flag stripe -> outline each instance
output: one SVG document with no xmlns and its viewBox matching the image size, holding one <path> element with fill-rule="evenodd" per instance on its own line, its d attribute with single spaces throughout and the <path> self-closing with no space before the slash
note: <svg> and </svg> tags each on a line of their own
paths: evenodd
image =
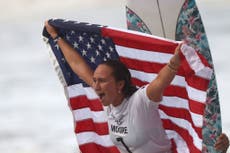
<svg viewBox="0 0 230 153">
<path fill-rule="evenodd" d="M 156 37 L 151 37 L 150 35 L 140 34 L 141 33 L 137 34 L 136 32 L 130 32 L 132 31 L 127 32 L 127 30 L 123 30 L 106 27 L 107 28 L 102 28 L 101 34 L 105 37 L 111 37 L 114 43 L 118 45 L 127 47 L 132 48 L 141 49 L 145 50 L 152 51 L 167 53 L 173 53 L 178 43 L 172 41 L 170 42 L 163 39 L 156 39 Z"/>
<path fill-rule="evenodd" d="M 94 143 L 94 142 L 99 145 L 106 147 L 110 147 L 114 145 L 111 141 L 110 138 L 110 136 L 108 135 L 98 135 L 97 133 L 93 132 L 82 132 L 77 134 L 76 135 L 78 140 L 78 144 L 80 145 L 90 143 Z"/>
<path fill-rule="evenodd" d="M 108 147 L 102 146 L 104 145 L 99 145 L 95 143 L 88 143 L 86 144 L 80 145 L 80 150 L 81 148 L 82 153 L 120 153 L 118 149 L 114 146 Z"/>
<path fill-rule="evenodd" d="M 168 62 L 173 55 L 171 54 L 158 52 L 152 51 L 147 51 L 142 49 L 138 49 L 132 48 L 116 45 L 116 49 L 120 57 L 127 57 L 131 59 L 139 59 L 140 61 L 153 62 L 160 63 L 165 64 L 163 63 L 168 63 Z M 152 65 L 150 62 L 151 66 L 152 68 Z"/>
<path fill-rule="evenodd" d="M 158 63 L 158 60 L 155 60 L 154 57 L 151 61 L 145 60 L 140 56 L 142 56 L 142 52 L 137 53 L 133 54 L 132 51 L 132 49 L 129 50 L 125 52 L 127 53 L 121 53 L 123 55 L 120 55 L 120 51 L 120 50 L 117 51 L 120 57 L 120 60 L 127 65 L 128 68 L 132 70 L 137 70 L 150 73 L 158 73 L 160 69 L 162 69 L 165 64 L 163 63 Z M 189 80 L 186 80 L 189 85 L 191 85 L 196 88 L 201 90 L 205 90 L 206 87 L 209 82 L 207 79 L 199 76 L 194 76 L 196 75 L 189 77 Z M 192 71 L 194 70 L 187 66 L 187 71 Z M 178 72 L 178 74 L 176 77 L 183 75 L 182 72 Z M 131 59 L 128 54 L 133 55 Z M 147 55 L 150 57 L 151 57 L 151 51 L 150 54 Z M 152 53 L 154 54 L 159 54 L 157 53 Z M 186 65 L 188 65 L 189 64 L 187 62 Z M 166 57 L 164 58 L 167 58 L 167 55 Z M 168 56 L 168 57 L 172 57 L 170 56 Z M 202 64 L 201 64 L 202 66 L 204 65 Z M 136 50 L 135 48 L 134 50 Z M 157 55 L 153 55 L 155 56 Z M 161 56 L 160 54 L 159 56 Z M 162 59 L 164 59 L 163 57 Z"/>
<path fill-rule="evenodd" d="M 108 135 L 108 126 L 107 122 L 97 123 L 95 122 L 91 119 L 87 119 L 85 120 L 84 120 L 76 122 L 76 126 L 77 125 L 75 129 L 76 134 L 77 133 L 86 132 L 95 132 L 99 135 Z"/>
<path fill-rule="evenodd" d="M 160 105 L 160 109 L 165 112 L 167 112 L 166 114 L 169 116 L 174 117 L 178 119 L 182 119 L 186 120 L 191 123 L 192 128 L 198 133 L 200 133 L 201 132 L 202 128 L 202 115 L 200 118 L 200 115 L 193 114 L 188 112 L 188 110 L 179 108 L 173 108 L 177 111 L 173 112 L 168 110 L 172 109 L 170 107 L 166 107 L 162 105 Z M 202 135 L 200 134 L 199 137 L 202 138 Z"/>
<path fill-rule="evenodd" d="M 98 97 L 95 92 L 91 87 L 83 87 L 83 86 L 80 82 L 79 84 L 75 84 L 67 87 L 67 91 L 68 97 L 75 97 L 79 96 L 86 95 L 88 99 L 98 99 Z"/>
<path fill-rule="evenodd" d="M 168 136 L 171 140 L 172 144 L 173 153 L 190 153 L 190 152 L 186 143 L 184 139 L 175 131 L 167 129 L 166 132 Z M 163 120 L 167 122 L 164 123 L 169 122 L 171 121 L 169 121 Z"/>
<path fill-rule="evenodd" d="M 204 111 L 205 104 L 204 104 L 194 101 L 182 98 L 180 98 L 175 96 L 171 97 L 173 96 L 167 96 L 165 95 L 163 99 L 164 99 L 162 103 L 159 105 L 162 105 L 174 108 L 174 107 L 177 108 L 181 108 L 186 109 L 196 114 L 200 114 L 201 116 L 203 113 L 203 109 Z"/>
<path fill-rule="evenodd" d="M 89 107 L 91 109 L 89 110 L 96 111 L 103 111 L 103 108 L 100 101 L 98 100 L 100 99 L 93 99 L 91 100 L 87 98 L 89 97 L 85 96 L 80 96 L 76 97 L 70 98 L 70 105 L 72 109 L 73 110 L 82 109 L 80 108 L 85 108 Z"/>
<path fill-rule="evenodd" d="M 188 145 L 183 145 L 181 141 L 178 141 L 176 142 L 177 146 L 180 150 L 177 150 L 177 151 L 182 153 L 186 152 L 185 149 L 186 151 L 188 146 L 189 149 L 189 153 L 201 153 L 202 147 L 203 146 L 198 144 L 203 144 L 197 140 L 193 140 L 198 138 L 194 138 L 194 134 L 192 137 L 190 134 L 188 130 L 189 129 L 179 127 L 178 124 L 174 124 L 173 122 L 169 120 L 164 120 L 163 118 L 163 124 L 165 129 L 171 129 L 173 126 L 174 131 L 176 131 L 178 135 L 180 135 L 181 136 L 183 140 L 187 140 L 185 141 L 184 142 Z M 179 144 L 180 144 L 184 147 L 179 147 L 178 143 Z M 176 140 L 178 139 L 175 135 Z M 197 142 L 198 146 L 196 144 Z"/>
<path fill-rule="evenodd" d="M 200 58 L 195 50 L 191 47 L 186 45 L 182 45 L 181 52 L 182 50 L 184 57 L 185 55 L 186 60 L 184 61 L 188 62 L 189 67 L 190 67 L 195 71 L 196 75 L 209 80 L 210 77 L 211 79 L 212 73 L 212 69 L 204 64 L 203 59 Z"/>
<path fill-rule="evenodd" d="M 73 110 L 73 112 L 72 110 L 75 120 L 78 121 L 89 119 L 93 119 L 94 122 L 107 122 L 107 118 L 105 112 L 103 111 L 92 111 L 88 108 L 84 108 L 82 109 Z"/>
<path fill-rule="evenodd" d="M 159 110 L 161 118 L 162 118 L 164 127 L 166 129 L 171 129 L 173 125 L 173 129 L 182 137 L 186 140 L 189 139 L 189 141 L 187 142 L 192 143 L 188 145 L 195 145 L 192 148 L 202 149 L 202 139 L 200 139 L 198 135 L 195 130 L 194 130 L 189 122 L 183 119 L 181 119 L 169 116 L 163 112 L 164 111 Z"/>
<path fill-rule="evenodd" d="M 186 90 L 188 93 L 188 97 L 193 100 L 196 101 L 200 101 L 201 103 L 205 102 L 206 98 L 206 91 L 199 90 L 190 86 L 186 85 L 188 84 L 179 77 L 176 76 L 174 80 L 173 79 L 172 84 L 176 84 L 176 86 L 173 86 L 179 89 L 179 88 L 183 90 L 183 87 L 187 89 Z M 131 70 L 130 71 L 133 78 L 133 81 L 137 81 L 138 84 L 143 84 L 143 85 L 151 81 L 152 80 L 156 77 L 156 74 L 147 73 Z M 179 93 L 180 91 L 176 90 L 174 91 L 170 90 L 173 92 L 175 92 Z M 171 89 L 170 88 L 170 87 L 166 89 L 166 91 Z"/>
</svg>

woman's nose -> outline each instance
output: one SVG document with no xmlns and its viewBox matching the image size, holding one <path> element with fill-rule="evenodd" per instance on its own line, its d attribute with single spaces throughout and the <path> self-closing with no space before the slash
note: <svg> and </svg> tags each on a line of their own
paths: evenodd
<svg viewBox="0 0 230 153">
<path fill-rule="evenodd" d="M 100 85 L 98 81 L 94 81 L 93 86 L 94 90 L 99 90 L 100 89 Z"/>
</svg>

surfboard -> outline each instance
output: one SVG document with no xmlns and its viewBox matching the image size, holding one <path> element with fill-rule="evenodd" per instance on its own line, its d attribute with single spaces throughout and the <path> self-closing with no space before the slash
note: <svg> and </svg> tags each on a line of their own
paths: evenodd
<svg viewBox="0 0 230 153">
<path fill-rule="evenodd" d="M 126 8 L 126 12 L 127 24 L 128 29 L 138 31 L 155 35 L 175 40 L 182 40 L 189 44 L 205 57 L 208 60 L 209 64 L 213 66 L 212 59 L 207 37 L 203 23 L 197 6 L 195 0 L 127 0 Z M 203 141 L 203 153 L 215 153 L 214 145 L 216 139 L 222 132 L 221 121 L 221 117 L 218 93 L 217 84 L 215 73 L 213 75 L 209 85 L 204 116 L 204 121 L 202 129 Z"/>
</svg>

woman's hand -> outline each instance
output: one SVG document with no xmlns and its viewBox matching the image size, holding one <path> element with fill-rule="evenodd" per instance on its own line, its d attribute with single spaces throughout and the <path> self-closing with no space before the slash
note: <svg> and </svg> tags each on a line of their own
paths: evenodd
<svg viewBox="0 0 230 153">
<path fill-rule="evenodd" d="M 45 21 L 45 26 L 47 31 L 54 40 L 55 36 L 56 38 L 58 34 L 57 33 L 56 29 L 47 22 L 49 21 Z"/>
<path fill-rule="evenodd" d="M 219 151 L 223 151 L 221 152 L 226 153 L 229 146 L 229 140 L 226 134 L 222 133 L 218 138 L 215 144 L 215 149 Z"/>
<path fill-rule="evenodd" d="M 175 71 L 177 71 L 179 69 L 180 65 L 180 51 L 182 50 L 180 50 L 182 43 L 178 44 L 178 45 L 175 50 L 174 52 L 174 56 L 171 58 L 169 63 L 168 64 L 169 67 Z"/>
</svg>

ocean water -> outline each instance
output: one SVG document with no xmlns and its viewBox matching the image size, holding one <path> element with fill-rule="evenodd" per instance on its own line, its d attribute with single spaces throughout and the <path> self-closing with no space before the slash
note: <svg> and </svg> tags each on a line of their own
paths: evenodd
<svg viewBox="0 0 230 153">
<path fill-rule="evenodd" d="M 0 16 L 0 37 L 1 47 L 0 54 L 1 58 L 0 63 L 0 152 L 3 153 L 67 153 L 77 153 L 78 149 L 73 129 L 73 123 L 72 116 L 67 104 L 62 87 L 49 59 L 48 49 L 42 39 L 41 35 L 44 21 L 50 18 L 57 17 L 103 24 L 121 28 L 125 28 L 125 11 L 124 6 L 125 0 L 119 1 L 89 0 L 79 1 L 81 0 L 66 0 L 65 3 L 52 0 L 17 0 L 19 1 L 8 0 L 7 2 L 3 1 L 0 2 L 0 10 L 3 12 Z M 223 131 L 230 136 L 230 121 L 229 117 L 230 99 L 228 95 L 230 90 L 230 70 L 228 66 L 230 65 L 230 46 L 228 45 L 230 41 L 230 15 L 229 2 L 226 0 L 221 0 L 217 2 L 213 0 L 197 1 L 205 25 L 208 36 L 214 62 L 220 98 L 223 124 Z"/>
</svg>

